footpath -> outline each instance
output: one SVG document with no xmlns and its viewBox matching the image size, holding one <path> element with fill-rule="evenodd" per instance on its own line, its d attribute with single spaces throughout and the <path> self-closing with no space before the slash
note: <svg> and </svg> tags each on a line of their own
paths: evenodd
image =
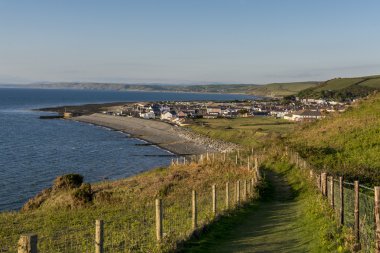
<svg viewBox="0 0 380 253">
<path fill-rule="evenodd" d="M 269 186 L 264 199 L 254 204 L 240 217 L 238 221 L 225 225 L 222 230 L 214 232 L 205 235 L 198 241 L 194 241 L 186 246 L 183 252 L 281 252 L 308 252 L 308 246 L 311 239 L 302 229 L 297 221 L 299 217 L 299 204 L 294 195 L 291 188 L 284 178 L 273 172 L 267 172 L 266 178 Z"/>
</svg>

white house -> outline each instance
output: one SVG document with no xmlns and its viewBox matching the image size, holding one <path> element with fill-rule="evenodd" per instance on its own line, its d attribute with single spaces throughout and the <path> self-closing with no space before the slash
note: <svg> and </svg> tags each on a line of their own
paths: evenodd
<svg viewBox="0 0 380 253">
<path fill-rule="evenodd" d="M 144 113 L 140 113 L 140 117 L 146 119 L 154 119 L 155 117 L 155 113 L 152 111 Z"/>
<path fill-rule="evenodd" d="M 301 111 L 293 113 L 292 118 L 293 121 L 307 121 L 321 119 L 324 117 L 321 113 L 320 111 L 316 111 L 304 110 L 305 111 Z"/>
<path fill-rule="evenodd" d="M 172 120 L 173 116 L 173 114 L 167 111 L 165 112 L 163 112 L 160 117 L 162 121 L 163 120 Z"/>
</svg>

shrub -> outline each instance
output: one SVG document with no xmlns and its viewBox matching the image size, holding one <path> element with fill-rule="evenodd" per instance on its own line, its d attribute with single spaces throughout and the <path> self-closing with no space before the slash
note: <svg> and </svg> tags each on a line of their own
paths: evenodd
<svg viewBox="0 0 380 253">
<path fill-rule="evenodd" d="M 92 202 L 93 197 L 93 193 L 91 187 L 91 185 L 87 183 L 83 183 L 80 188 L 75 190 L 73 194 L 74 202 L 79 205 L 88 203 Z"/>
<path fill-rule="evenodd" d="M 60 176 L 55 179 L 53 186 L 53 190 L 70 189 L 77 188 L 81 186 L 83 182 L 83 176 L 79 174 L 65 174 L 67 175 Z"/>
</svg>

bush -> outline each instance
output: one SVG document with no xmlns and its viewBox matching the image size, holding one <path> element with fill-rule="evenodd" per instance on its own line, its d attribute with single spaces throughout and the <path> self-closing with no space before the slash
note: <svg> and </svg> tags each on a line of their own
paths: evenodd
<svg viewBox="0 0 380 253">
<path fill-rule="evenodd" d="M 53 187 L 54 190 L 69 189 L 77 188 L 81 186 L 83 182 L 83 176 L 79 174 L 65 174 L 67 175 L 60 176 L 56 178 L 54 182 Z"/>
<path fill-rule="evenodd" d="M 91 185 L 87 183 L 83 184 L 82 184 L 80 188 L 74 191 L 73 195 L 75 203 L 78 204 L 84 204 L 92 202 L 93 197 L 93 193 L 91 187 Z"/>
</svg>

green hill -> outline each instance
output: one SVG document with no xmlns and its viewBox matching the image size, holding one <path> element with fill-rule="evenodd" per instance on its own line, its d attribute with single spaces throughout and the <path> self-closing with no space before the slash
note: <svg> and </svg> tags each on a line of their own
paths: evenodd
<svg viewBox="0 0 380 253">
<path fill-rule="evenodd" d="M 341 114 L 334 114 L 323 120 L 310 124 L 301 125 L 294 133 L 290 140 L 291 146 L 299 152 L 318 168 L 327 170 L 337 175 L 344 175 L 352 180 L 357 178 L 368 183 L 380 185 L 380 94 L 376 94 L 353 105 L 353 107 Z"/>
<path fill-rule="evenodd" d="M 271 96 L 280 97 L 285 96 L 294 95 L 303 90 L 317 86 L 320 83 L 316 82 L 296 82 L 292 83 L 274 83 L 263 85 L 259 85 L 251 88 L 248 92 L 255 95 L 266 96 Z"/>
<path fill-rule="evenodd" d="M 302 98 L 324 98 L 340 100 L 352 99 L 366 96 L 376 90 L 380 90 L 380 76 L 365 76 L 367 77 L 344 78 L 337 78 L 326 81 L 315 87 L 313 87 L 300 91 L 298 95 Z"/>
</svg>

